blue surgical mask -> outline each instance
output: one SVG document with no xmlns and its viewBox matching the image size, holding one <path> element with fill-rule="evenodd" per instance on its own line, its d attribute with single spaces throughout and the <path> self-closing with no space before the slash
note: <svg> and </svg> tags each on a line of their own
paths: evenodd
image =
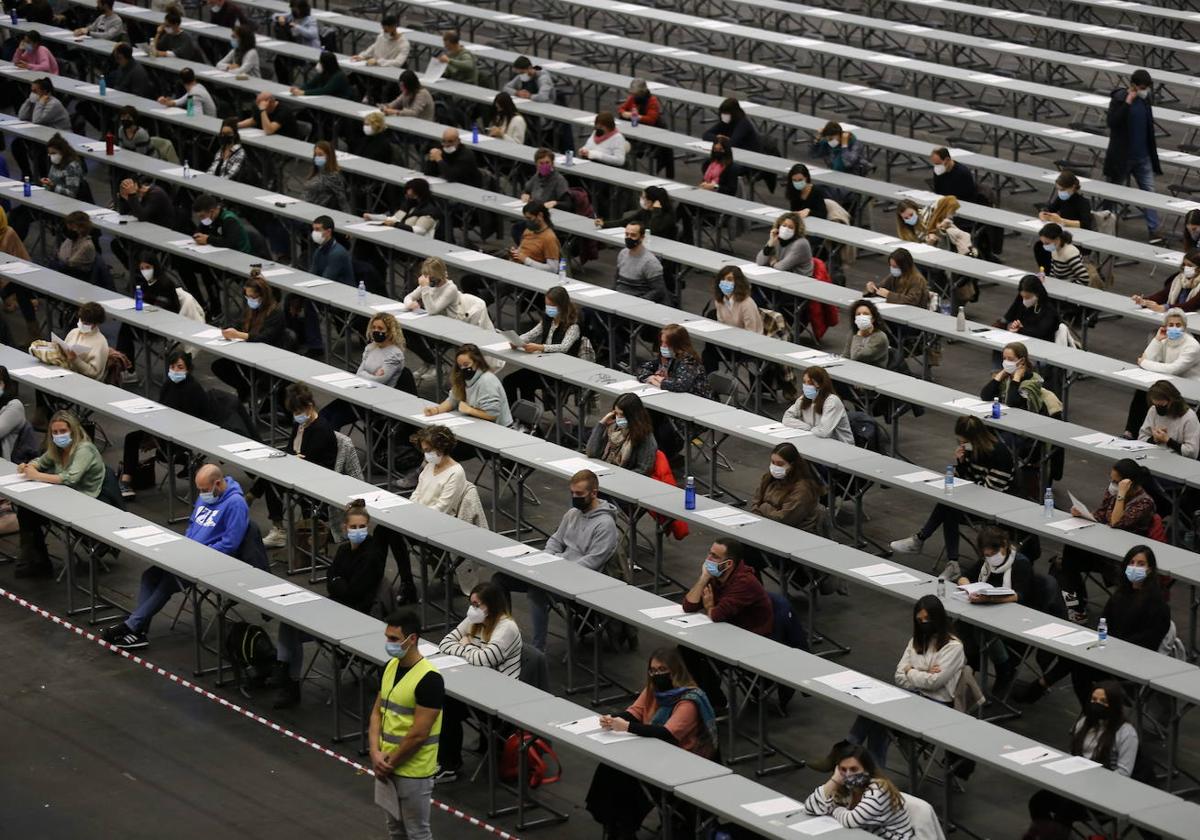
<svg viewBox="0 0 1200 840">
<path fill-rule="evenodd" d="M 185 371 L 167 370 L 167 376 L 170 381 L 177 384 L 186 380 L 187 376 L 187 372 Z"/>
<path fill-rule="evenodd" d="M 261 303 L 261 299 L 257 298 L 252 298 L 247 295 L 245 299 L 247 307 L 252 310 L 256 310 L 260 307 Z"/>
<path fill-rule="evenodd" d="M 628 424 L 628 420 L 625 416 L 615 418 L 614 423 L 617 429 L 623 429 L 627 428 Z"/>
<path fill-rule="evenodd" d="M 294 422 L 298 425 L 304 425 L 309 421 L 309 417 L 307 413 L 293 415 Z"/>
<path fill-rule="evenodd" d="M 1052 243 L 1043 243 L 1043 247 L 1046 252 L 1053 253 L 1055 252 L 1057 248 L 1056 244 Z"/>
<path fill-rule="evenodd" d="M 729 296 L 733 294 L 735 286 L 735 282 L 728 280 L 721 280 L 719 283 L 719 288 L 722 294 L 726 296 Z"/>
<path fill-rule="evenodd" d="M 704 565 L 704 569 L 711 577 L 719 577 L 721 574 L 720 566 L 717 562 L 710 560 L 705 560 Z"/>
<path fill-rule="evenodd" d="M 231 48 L 236 49 L 239 45 L 239 40 L 235 37 L 230 37 L 229 41 Z"/>
<path fill-rule="evenodd" d="M 902 217 L 905 224 L 909 226 L 914 226 L 918 223 L 919 219 L 918 214 L 914 213 L 911 215 Z"/>
<path fill-rule="evenodd" d="M 389 657 L 394 658 L 401 658 L 405 656 L 408 648 L 401 642 L 393 642 L 389 641 L 385 643 L 385 650 Z"/>
<path fill-rule="evenodd" d="M 545 307 L 545 316 L 552 319 L 557 317 L 559 313 L 559 310 L 557 306 L 551 306 L 549 305 Z"/>
<path fill-rule="evenodd" d="M 1128 565 L 1125 569 L 1125 575 L 1128 581 L 1132 583 L 1136 583 L 1144 581 L 1147 576 L 1147 568 L 1145 567 Z"/>
<path fill-rule="evenodd" d="M 206 505 L 211 505 L 215 503 L 217 499 L 217 493 L 210 491 L 205 492 L 203 491 L 198 493 L 198 501 Z"/>
<path fill-rule="evenodd" d="M 72 437 L 70 433 L 60 434 L 52 435 L 52 441 L 58 448 L 64 448 L 69 447 L 72 441 Z"/>
<path fill-rule="evenodd" d="M 816 386 L 808 384 L 802 384 L 802 392 L 804 397 L 809 400 L 814 400 L 818 394 L 818 389 Z"/>
<path fill-rule="evenodd" d="M 368 531 L 367 527 L 354 527 L 346 529 L 347 538 L 352 545 L 358 545 L 364 542 L 368 535 Z"/>
<path fill-rule="evenodd" d="M 1166 327 L 1166 334 L 1168 339 L 1173 341 L 1181 339 L 1184 334 L 1184 329 L 1181 327 Z"/>
<path fill-rule="evenodd" d="M 321 169 L 326 165 L 326 157 L 321 155 L 313 156 L 313 163 L 316 168 Z"/>
<path fill-rule="evenodd" d="M 674 353 L 673 349 L 666 345 L 660 345 L 660 354 L 663 358 L 670 359 L 674 358 Z"/>
<path fill-rule="evenodd" d="M 1059 190 L 1058 189 L 1057 194 L 1058 199 L 1062 201 L 1068 201 L 1071 195 L 1070 191 Z"/>
<path fill-rule="evenodd" d="M 790 182 L 792 183 L 792 187 L 798 191 L 801 191 L 805 189 L 807 185 L 807 179 L 794 179 Z"/>
<path fill-rule="evenodd" d="M 900 267 L 890 266 L 889 269 L 890 275 L 894 278 L 899 278 L 902 273 Z"/>
</svg>

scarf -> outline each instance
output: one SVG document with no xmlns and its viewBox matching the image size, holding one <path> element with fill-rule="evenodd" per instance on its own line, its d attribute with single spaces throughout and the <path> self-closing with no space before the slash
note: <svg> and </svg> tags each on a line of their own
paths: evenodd
<svg viewBox="0 0 1200 840">
<path fill-rule="evenodd" d="M 633 443 L 629 435 L 628 428 L 618 429 L 615 424 L 608 428 L 607 440 L 602 457 L 604 461 L 619 466 L 629 462 Z"/>
<path fill-rule="evenodd" d="M 1018 386 L 1019 393 L 1024 397 L 1029 410 L 1038 413 L 1043 413 L 1045 408 L 1045 398 L 1043 394 L 1044 383 L 1042 377 L 1035 372 L 1030 374 L 1027 378 L 1023 379 Z"/>
<path fill-rule="evenodd" d="M 682 700 L 690 700 L 695 704 L 700 715 L 703 732 L 701 739 L 708 748 L 713 748 L 717 743 L 718 734 L 714 711 L 706 695 L 696 687 L 687 686 L 654 693 L 658 706 L 649 725 L 665 726 L 678 702 Z"/>
<path fill-rule="evenodd" d="M 1011 589 L 1012 570 L 1017 552 L 1015 548 L 1010 548 L 1009 552 L 1003 564 L 998 567 L 993 567 L 984 559 L 981 565 L 977 582 L 986 582 L 989 577 L 996 574 L 1000 574 L 1003 576 L 1002 583 L 1003 587 Z"/>
</svg>

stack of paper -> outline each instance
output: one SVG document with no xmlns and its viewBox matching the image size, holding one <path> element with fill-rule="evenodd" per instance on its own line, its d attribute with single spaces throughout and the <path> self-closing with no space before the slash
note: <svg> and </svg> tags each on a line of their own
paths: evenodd
<svg viewBox="0 0 1200 840">
<path fill-rule="evenodd" d="M 788 797 L 779 797 L 752 803 L 747 803 L 740 806 L 756 816 L 767 817 L 782 813 L 795 812 L 802 809 L 802 804 Z"/>
<path fill-rule="evenodd" d="M 1047 748 L 1039 746 L 1035 746 L 1021 750 L 1001 754 L 1001 757 L 1023 766 L 1034 764 L 1052 759 L 1060 758 L 1061 754 Z"/>
<path fill-rule="evenodd" d="M 488 553 L 501 558 L 513 558 L 536 552 L 537 550 L 530 546 L 522 544 L 510 546 L 502 548 L 490 550 Z"/>
<path fill-rule="evenodd" d="M 703 612 L 696 612 L 694 613 L 689 613 L 668 619 L 665 623 L 675 626 L 685 628 L 697 627 L 713 623 L 711 618 Z"/>
<path fill-rule="evenodd" d="M 877 704 L 907 698 L 913 696 L 906 691 L 854 671 L 847 670 L 816 678 L 816 681 L 870 704 Z"/>
<path fill-rule="evenodd" d="M 380 510 L 386 510 L 412 503 L 408 499 L 386 490 L 379 490 L 362 494 L 355 494 L 349 497 L 349 500 L 362 499 L 368 507 Z"/>
<path fill-rule="evenodd" d="M 760 521 L 761 518 L 732 507 L 726 506 L 698 513 L 702 517 L 708 519 L 716 525 L 723 527 L 750 524 Z"/>
<path fill-rule="evenodd" d="M 810 366 L 817 366 L 828 367 L 840 364 L 843 360 L 841 356 L 824 352 L 819 350 L 804 350 L 786 354 L 787 357 L 801 361 Z"/>
<path fill-rule="evenodd" d="M 415 415 L 411 415 L 410 419 L 417 421 L 423 425 L 439 425 L 450 427 L 465 425 L 472 422 L 471 418 L 451 413 L 440 414 L 427 416 L 423 414 Z"/>
<path fill-rule="evenodd" d="M 589 470 L 596 474 L 601 475 L 612 472 L 611 467 L 603 463 L 579 457 L 549 461 L 547 465 L 571 475 L 584 470 Z"/>
<path fill-rule="evenodd" d="M 958 597 L 968 598 L 973 595 L 977 595 L 993 597 L 1002 597 L 1016 594 L 1015 590 L 1005 587 L 994 587 L 986 582 L 971 583 L 959 585 L 955 593 Z"/>
<path fill-rule="evenodd" d="M 556 727 L 570 734 L 579 735 L 583 735 L 591 732 L 595 732 L 601 730 L 600 715 L 593 715 L 578 720 L 561 723 L 556 725 Z"/>
<path fill-rule="evenodd" d="M 664 606 L 638 610 L 644 615 L 651 619 L 672 618 L 684 615 L 683 606 L 680 604 L 673 604 Z"/>
<path fill-rule="evenodd" d="M 140 414 L 152 412 L 165 409 L 165 406 L 144 398 L 133 398 L 120 401 L 111 402 L 110 405 L 127 413 L 134 414 Z"/>
<path fill-rule="evenodd" d="M 242 441 L 237 443 L 222 445 L 220 448 L 246 460 L 258 460 L 276 456 L 281 457 L 285 454 L 264 444 L 253 441 Z"/>
<path fill-rule="evenodd" d="M 562 558 L 547 552 L 540 552 L 542 553 L 528 554 L 511 558 L 514 562 L 527 567 L 537 566 L 562 560 Z"/>
<path fill-rule="evenodd" d="M 31 367 L 14 369 L 10 372 L 16 375 L 30 377 L 40 379 L 50 379 L 64 377 L 70 375 L 71 371 L 65 368 L 44 366 L 35 366 Z"/>
<path fill-rule="evenodd" d="M 953 400 L 943 403 L 947 406 L 961 409 L 975 415 L 990 416 L 992 411 L 992 407 L 993 403 L 979 400 L 975 398 L 967 397 Z M 1004 413 L 1004 407 L 1001 405 L 1001 412 Z"/>
<path fill-rule="evenodd" d="M 855 573 L 868 578 L 874 584 L 886 586 L 918 582 L 919 578 L 900 568 L 888 563 L 881 563 L 872 565 L 850 569 Z"/>
</svg>

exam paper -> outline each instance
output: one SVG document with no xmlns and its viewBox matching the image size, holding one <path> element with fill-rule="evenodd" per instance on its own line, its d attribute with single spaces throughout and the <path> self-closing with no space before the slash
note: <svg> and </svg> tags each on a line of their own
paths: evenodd
<svg viewBox="0 0 1200 840">
<path fill-rule="evenodd" d="M 788 797 L 777 797 L 777 798 L 744 804 L 741 807 L 758 817 L 766 817 L 781 813 L 796 811 L 802 809 L 802 804 Z"/>
<path fill-rule="evenodd" d="M 1034 764 L 1051 759 L 1061 758 L 1061 754 L 1041 746 L 1037 746 L 1008 753 L 1002 753 L 1001 757 L 1023 766 Z"/>
<path fill-rule="evenodd" d="M 1068 775 L 1101 766 L 1100 764 L 1082 756 L 1071 756 L 1044 764 L 1044 768 L 1063 775 Z"/>
<path fill-rule="evenodd" d="M 844 828 L 835 818 L 826 815 L 813 818 L 802 822 L 794 823 L 788 826 L 789 829 L 806 835 L 815 836 Z"/>
<path fill-rule="evenodd" d="M 114 531 L 113 534 L 124 539 L 132 540 L 160 533 L 160 529 L 155 525 L 146 526 L 131 528 L 120 528 Z"/>
<path fill-rule="evenodd" d="M 281 606 L 292 606 L 316 600 L 320 600 L 322 596 L 316 593 L 305 590 L 293 593 L 269 599 L 275 604 Z"/>
<path fill-rule="evenodd" d="M 145 547 L 149 547 L 172 542 L 183 538 L 177 534 L 169 532 L 163 532 L 132 541 L 136 544 Z"/>
<path fill-rule="evenodd" d="M 681 604 L 672 604 L 672 605 L 650 608 L 640 610 L 641 613 L 651 619 L 668 618 L 685 615 Z"/>
<path fill-rule="evenodd" d="M 561 560 L 561 558 L 555 555 L 544 552 L 536 554 L 516 557 L 512 558 L 515 563 L 529 567 L 537 566 Z"/>
<path fill-rule="evenodd" d="M 556 727 L 570 734 L 580 735 L 597 730 L 601 728 L 599 715 L 594 715 L 574 721 L 560 724 Z"/>
<path fill-rule="evenodd" d="M 622 732 L 602 731 L 588 735 L 587 737 L 603 744 L 614 743 L 637 738 L 638 736 L 628 732 Z"/>
<path fill-rule="evenodd" d="M 530 546 L 522 544 L 510 546 L 502 548 L 490 550 L 488 553 L 494 556 L 502 558 L 512 558 L 535 552 L 537 550 Z"/>
<path fill-rule="evenodd" d="M 713 623 L 711 619 L 706 615 L 702 613 L 691 613 L 668 619 L 666 623 L 675 626 L 686 628 L 700 626 Z"/>
<path fill-rule="evenodd" d="M 281 583 L 249 590 L 250 594 L 269 599 L 303 591 L 301 587 L 290 583 Z"/>
<path fill-rule="evenodd" d="M 874 577 L 899 573 L 902 569 L 886 562 L 872 565 L 853 568 L 849 571 L 867 577 Z"/>
</svg>

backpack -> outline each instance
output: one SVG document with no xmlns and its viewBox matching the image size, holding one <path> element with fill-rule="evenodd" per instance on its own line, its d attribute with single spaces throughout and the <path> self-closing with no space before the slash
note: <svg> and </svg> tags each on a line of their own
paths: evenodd
<svg viewBox="0 0 1200 840">
<path fill-rule="evenodd" d="M 562 765 L 553 749 L 546 740 L 530 733 L 513 733 L 505 741 L 499 765 L 499 775 L 503 782 L 512 783 L 517 781 L 518 763 L 518 750 L 526 748 L 526 766 L 529 772 L 528 785 L 531 790 L 545 784 L 550 784 L 560 780 L 562 773 Z M 554 774 L 548 776 L 548 758 L 553 762 Z"/>
<path fill-rule="evenodd" d="M 244 696 L 250 696 L 246 688 L 251 684 L 261 684 L 271 669 L 276 659 L 275 647 L 269 635 L 261 626 L 241 621 L 232 622 L 225 639 L 225 654 L 233 668 L 235 678 L 239 684 L 239 689 Z M 248 673 L 246 669 L 253 669 L 253 674 Z"/>
</svg>

